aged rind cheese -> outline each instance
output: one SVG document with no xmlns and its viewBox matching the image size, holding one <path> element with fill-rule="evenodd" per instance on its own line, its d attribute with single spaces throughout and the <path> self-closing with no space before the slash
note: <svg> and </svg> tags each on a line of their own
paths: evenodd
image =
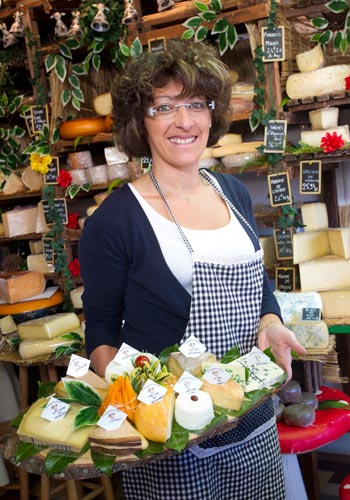
<svg viewBox="0 0 350 500">
<path fill-rule="evenodd" d="M 23 182 L 21 178 L 16 175 L 15 173 L 11 173 L 7 179 L 5 184 L 2 189 L 3 194 L 6 195 L 10 195 L 25 191 L 26 187 Z"/>
<path fill-rule="evenodd" d="M 328 218 L 328 214 L 326 204 L 321 202 L 317 202 L 315 203 L 306 203 L 301 206 L 302 221 L 305 226 L 303 231 L 309 231 L 325 229 L 329 227 Z"/>
<path fill-rule="evenodd" d="M 331 250 L 331 254 L 336 255 L 345 259 L 350 259 L 350 228 L 349 227 L 345 228 L 333 228 L 328 230 L 328 236 Z M 349 310 L 350 308 L 350 302 L 349 304 Z"/>
<path fill-rule="evenodd" d="M 324 62 L 324 54 L 321 45 L 318 44 L 310 50 L 300 53 L 296 55 L 296 61 L 298 68 L 300 72 L 308 72 L 316 70 L 323 66 Z"/>
<path fill-rule="evenodd" d="M 235 144 L 240 144 L 244 141 L 242 141 L 242 135 L 240 134 L 228 133 L 226 134 L 220 138 L 214 147 L 219 146 L 223 146 Z"/>
<path fill-rule="evenodd" d="M 41 294 L 45 290 L 46 280 L 42 272 L 26 271 L 19 271 L 12 273 L 0 272 L 0 298 L 9 304 L 13 304 L 34 296 Z"/>
<path fill-rule="evenodd" d="M 101 454 L 116 456 L 121 455 L 123 456 L 132 454 L 145 449 L 148 447 L 148 442 L 142 434 L 138 431 L 125 419 L 123 423 L 119 428 L 112 430 L 108 430 L 98 427 L 92 430 L 89 436 L 90 446 L 91 450 Z"/>
<path fill-rule="evenodd" d="M 4 230 L 5 237 L 13 237 L 37 232 L 36 231 L 37 207 L 19 207 L 7 212 L 2 213 L 2 218 Z"/>
<path fill-rule="evenodd" d="M 335 133 L 343 138 L 344 142 L 349 142 L 349 125 L 344 125 L 336 127 L 330 128 L 323 130 L 317 130 L 301 131 L 301 142 L 309 145 L 313 147 L 320 147 L 322 138 L 325 137 L 326 133 L 332 134 Z"/>
<path fill-rule="evenodd" d="M 303 262 L 312 260 L 329 255 L 331 253 L 327 230 L 320 230 L 318 231 L 311 231 L 295 233 L 293 235 L 293 263 L 298 264 Z"/>
<path fill-rule="evenodd" d="M 72 342 L 76 342 L 76 340 L 66 339 L 63 334 L 50 339 L 36 339 L 32 338 L 24 339 L 20 342 L 18 350 L 21 358 L 26 360 L 34 358 L 42 355 L 49 354 L 53 353 L 57 347 L 65 346 L 69 346 Z M 84 334 L 82 328 L 77 328 L 73 330 L 70 330 L 80 335 L 83 340 Z"/>
<path fill-rule="evenodd" d="M 20 440 L 40 445 L 48 446 L 54 449 L 80 452 L 88 441 L 88 437 L 93 427 L 91 426 L 85 426 L 78 429 L 74 429 L 74 421 L 78 413 L 83 407 L 80 405 L 72 403 L 65 417 L 57 421 L 50 421 L 40 417 L 48 401 L 46 398 L 41 398 L 34 402 L 24 415 L 17 431 Z"/>
<path fill-rule="evenodd" d="M 43 245 L 42 240 L 30 240 L 29 242 L 29 246 L 31 254 L 38 254 L 43 253 Z"/>
<path fill-rule="evenodd" d="M 208 351 L 204 352 L 201 356 L 197 357 L 187 357 L 179 351 L 170 353 L 169 357 L 168 364 L 169 369 L 175 376 L 180 377 L 184 371 L 189 371 L 193 376 L 198 376 L 202 374 L 202 362 L 216 362 L 217 360 L 216 356 Z"/>
<path fill-rule="evenodd" d="M 68 158 L 69 166 L 71 170 L 82 169 L 86 169 L 94 166 L 94 162 L 93 161 L 91 152 L 88 150 L 84 150 L 86 151 L 81 151 L 73 152 L 68 154 Z"/>
<path fill-rule="evenodd" d="M 331 255 L 325 257 L 306 262 L 299 264 L 300 283 L 302 291 L 321 291 L 339 289 L 350 288 L 350 260 L 343 259 L 336 256 Z"/>
<path fill-rule="evenodd" d="M 325 95 L 333 92 L 344 91 L 345 87 L 345 78 L 349 76 L 350 70 L 350 64 L 343 64 L 324 67 L 313 71 L 293 74 L 288 77 L 286 83 L 286 92 L 289 98 L 294 99 L 301 99 L 309 97 Z"/>
<path fill-rule="evenodd" d="M 264 144 L 262 141 L 254 141 L 252 142 L 243 142 L 240 144 L 234 144 L 223 146 L 212 148 L 211 152 L 211 156 L 218 158 L 235 154 L 240 153 L 257 152 L 257 148 Z"/>
<path fill-rule="evenodd" d="M 50 339 L 67 332 L 72 331 L 80 327 L 80 321 L 78 316 L 74 313 L 59 313 L 49 316 L 47 316 L 24 322 L 18 325 L 18 334 L 21 339 Z"/>
<path fill-rule="evenodd" d="M 35 232 L 38 233 L 45 233 L 49 231 L 49 227 L 47 224 L 43 208 L 42 202 L 39 202 L 37 206 L 37 215 Z"/>
<path fill-rule="evenodd" d="M 338 319 L 350 317 L 350 289 L 343 289 L 337 290 L 323 291 L 319 292 L 322 300 L 323 310 L 322 315 L 324 319 L 329 319 L 333 318 Z"/>
<path fill-rule="evenodd" d="M 317 109 L 309 112 L 309 117 L 312 128 L 312 130 L 325 130 L 331 128 L 337 127 L 338 125 L 339 108 L 335 107 L 329 107 L 327 108 Z"/>
<path fill-rule="evenodd" d="M 98 95 L 93 99 L 93 107 L 96 114 L 102 116 L 106 116 L 112 113 L 112 97 L 110 92 L 106 92 Z"/>
<path fill-rule="evenodd" d="M 28 255 L 27 258 L 27 264 L 28 270 L 39 272 L 46 274 L 48 273 L 52 273 L 56 270 L 53 264 L 46 262 L 44 254 L 37 254 L 35 255 Z"/>
<path fill-rule="evenodd" d="M 33 170 L 29 165 L 23 172 L 21 177 L 23 184 L 31 191 L 41 190 L 43 183 L 43 175 Z"/>
<path fill-rule="evenodd" d="M 328 347 L 329 343 L 329 333 L 327 325 L 324 321 L 321 320 L 317 321 L 300 321 L 286 322 L 285 326 L 294 332 L 298 341 L 301 345 L 307 349 L 311 349 L 318 348 L 323 349 Z"/>
<path fill-rule="evenodd" d="M 282 292 L 278 290 L 274 290 L 274 294 L 280 307 L 283 321 L 288 322 L 300 321 L 302 318 L 303 308 L 314 308 L 322 310 L 322 302 L 320 294 L 317 292 Z"/>
<path fill-rule="evenodd" d="M 263 251 L 263 259 L 264 265 L 267 269 L 272 267 L 277 263 L 277 259 L 275 243 L 274 238 L 273 236 L 261 236 L 263 237 L 259 237 L 259 242 L 261 247 Z"/>
</svg>

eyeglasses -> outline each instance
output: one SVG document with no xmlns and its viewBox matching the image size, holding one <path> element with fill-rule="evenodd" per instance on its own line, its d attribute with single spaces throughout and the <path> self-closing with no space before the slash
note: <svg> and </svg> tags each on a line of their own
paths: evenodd
<svg viewBox="0 0 350 500">
<path fill-rule="evenodd" d="M 175 117 L 179 108 L 181 107 L 185 107 L 189 113 L 193 115 L 203 113 L 204 111 L 211 110 L 215 109 L 215 101 L 196 101 L 191 103 L 179 104 L 169 104 L 171 103 L 162 104 L 147 108 L 146 111 L 147 116 L 154 117 L 166 117 L 168 118 Z"/>
</svg>

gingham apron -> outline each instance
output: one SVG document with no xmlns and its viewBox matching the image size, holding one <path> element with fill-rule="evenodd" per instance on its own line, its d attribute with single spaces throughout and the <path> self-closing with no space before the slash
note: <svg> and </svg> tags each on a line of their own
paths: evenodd
<svg viewBox="0 0 350 500">
<path fill-rule="evenodd" d="M 152 500 L 285 500 L 282 467 L 280 461 L 278 440 L 275 426 L 268 425 L 262 434 L 253 438 L 257 428 L 262 427 L 274 417 L 272 403 L 268 401 L 250 413 L 234 430 L 211 439 L 192 449 L 174 457 L 149 464 L 145 467 L 123 472 L 123 486 L 126 500 L 138 500 L 142 497 Z M 261 252 L 246 261 L 229 264 L 219 264 L 197 260 L 190 243 L 174 215 L 156 179 L 150 170 L 151 178 L 166 206 L 192 256 L 193 266 L 192 295 L 189 320 L 181 343 L 192 334 L 219 358 L 228 350 L 237 345 L 242 355 L 246 353 L 256 344 L 256 332 L 260 315 L 263 287 L 263 268 Z M 203 177 L 224 200 L 234 213 L 249 229 L 257 237 L 251 226 L 205 171 L 200 171 Z"/>
</svg>

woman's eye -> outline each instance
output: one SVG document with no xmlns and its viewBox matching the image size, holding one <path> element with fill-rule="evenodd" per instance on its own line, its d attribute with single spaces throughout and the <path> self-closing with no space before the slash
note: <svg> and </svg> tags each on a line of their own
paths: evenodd
<svg viewBox="0 0 350 500">
<path fill-rule="evenodd" d="M 201 110 L 205 108 L 205 104 L 203 102 L 197 101 L 199 102 L 194 102 L 190 104 L 190 109 L 197 110 Z"/>
<path fill-rule="evenodd" d="M 162 104 L 162 105 L 155 106 L 156 113 L 157 112 L 158 112 L 162 113 L 170 111 L 173 107 L 170 105 L 166 104 Z"/>
</svg>

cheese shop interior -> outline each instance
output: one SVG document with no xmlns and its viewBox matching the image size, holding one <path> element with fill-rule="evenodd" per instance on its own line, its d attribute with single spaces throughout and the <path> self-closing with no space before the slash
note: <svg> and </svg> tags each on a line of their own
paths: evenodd
<svg viewBox="0 0 350 500">
<path fill-rule="evenodd" d="M 7 422 L 36 397 L 37 379 L 50 380 L 65 373 L 67 358 L 72 352 L 83 352 L 83 315 L 81 297 L 83 285 L 80 275 L 77 248 L 84 223 L 111 191 L 145 173 L 149 167 L 148 158 L 129 158 L 114 146 L 110 88 L 115 75 L 131 57 L 135 57 L 143 50 L 161 50 L 167 39 L 181 37 L 185 31 L 200 39 L 205 38 L 218 46 L 222 58 L 229 68 L 232 81 L 232 119 L 229 132 L 213 147 L 205 149 L 200 166 L 236 176 L 247 185 L 252 199 L 269 280 L 285 311 L 286 319 L 294 311 L 293 327 L 309 350 L 307 358 L 295 367 L 301 382 L 315 393 L 322 384 L 350 393 L 350 150 L 349 140 L 350 94 L 350 46 L 349 7 L 338 6 L 337 13 L 323 1 L 319 3 L 308 0 L 252 1 L 247 4 L 237 0 L 199 2 L 199 7 L 186 0 L 166 2 L 166 6 L 159 0 L 107 0 L 101 5 L 89 0 L 54 1 L 38 0 L 2 0 L 0 7 L 0 211 L 0 343 L 1 403 L 5 394 L 8 405 L 0 404 L 0 421 Z M 341 463 L 350 452 L 348 434 L 335 442 L 317 450 L 319 463 L 324 456 L 331 463 Z M 19 345 L 18 326 L 25 322 L 52 315 L 52 321 L 34 329 L 42 332 L 41 338 L 25 333 Z M 68 339 L 56 334 L 54 316 L 63 312 L 71 313 L 69 328 L 78 335 Z M 270 52 L 266 31 L 282 33 L 276 53 Z M 301 309 L 319 309 L 319 317 L 310 321 L 302 318 Z M 226 28 L 219 36 L 211 31 L 219 18 Z M 281 174 L 279 192 L 273 192 L 272 179 Z M 19 386 L 19 377 L 26 377 L 26 390 Z M 277 134 L 272 127 L 276 122 L 281 127 Z M 318 367 L 317 377 L 309 367 Z M 305 303 L 293 302 L 301 296 Z M 103 6 L 101 17 L 96 5 Z"/>
</svg>

